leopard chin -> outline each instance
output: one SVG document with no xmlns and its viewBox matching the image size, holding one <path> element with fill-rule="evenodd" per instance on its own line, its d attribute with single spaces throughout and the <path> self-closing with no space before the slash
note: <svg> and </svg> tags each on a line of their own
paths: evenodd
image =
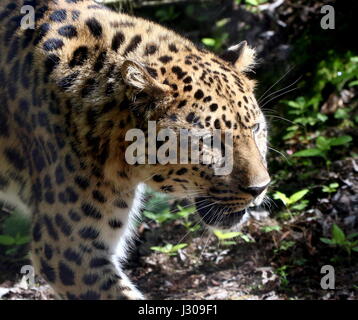
<svg viewBox="0 0 358 320">
<path fill-rule="evenodd" d="M 198 213 L 202 220 L 207 226 L 214 227 L 221 229 L 229 229 L 241 224 L 244 220 L 244 217 L 247 212 L 247 209 L 240 210 L 231 212 L 228 212 L 228 207 L 224 205 L 218 204 L 209 199 L 199 197 L 195 199 L 196 207 Z"/>
</svg>

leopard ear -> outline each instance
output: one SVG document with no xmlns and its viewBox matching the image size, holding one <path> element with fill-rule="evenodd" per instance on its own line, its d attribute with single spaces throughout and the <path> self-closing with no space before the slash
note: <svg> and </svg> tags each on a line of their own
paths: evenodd
<svg viewBox="0 0 358 320">
<path fill-rule="evenodd" d="M 250 71 L 255 63 L 255 50 L 247 45 L 247 41 L 243 41 L 238 44 L 234 46 L 231 47 L 223 53 L 220 57 L 224 60 L 230 63 L 236 67 L 239 72 L 241 72 Z"/>
<path fill-rule="evenodd" d="M 158 97 L 163 96 L 169 91 L 169 87 L 163 84 L 156 80 L 157 75 L 156 70 L 148 67 L 145 67 L 141 64 L 135 61 L 131 60 L 125 60 L 121 67 L 120 71 L 124 81 L 135 89 L 139 91 L 143 91 L 149 95 Z"/>
</svg>

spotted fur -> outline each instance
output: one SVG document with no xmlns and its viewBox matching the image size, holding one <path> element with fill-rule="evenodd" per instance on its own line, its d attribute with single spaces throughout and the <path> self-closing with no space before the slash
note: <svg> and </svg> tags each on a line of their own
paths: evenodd
<svg viewBox="0 0 358 320">
<path fill-rule="evenodd" d="M 230 49 L 220 58 L 175 33 L 149 21 L 113 12 L 90 0 L 49 0 L 17 1 L 2 0 L 0 6 L 0 191 L 1 199 L 18 205 L 32 216 L 32 259 L 36 269 L 63 299 L 138 299 L 143 297 L 121 271 L 116 255 L 119 251 L 124 257 L 131 231 L 131 221 L 139 210 L 140 191 L 138 187 L 143 181 L 159 191 L 193 198 L 205 223 L 228 227 L 240 221 L 247 206 L 261 201 L 269 181 L 266 165 L 266 123 L 254 96 L 254 82 L 245 75 L 254 62 L 254 51 L 244 43 Z M 228 176 L 215 176 L 211 166 L 202 164 L 172 165 L 129 165 L 123 157 L 128 144 L 123 137 L 130 128 L 146 129 L 147 120 L 156 120 L 158 128 L 187 128 L 232 130 L 234 134 L 234 170 Z M 22 30 L 19 25 L 23 16 L 20 11 L 22 5 L 33 5 L 36 15 L 36 29 Z"/>
</svg>

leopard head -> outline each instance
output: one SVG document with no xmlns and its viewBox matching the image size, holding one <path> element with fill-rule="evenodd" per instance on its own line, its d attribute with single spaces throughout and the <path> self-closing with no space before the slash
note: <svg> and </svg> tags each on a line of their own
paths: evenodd
<svg viewBox="0 0 358 320">
<path fill-rule="evenodd" d="M 139 115 L 143 120 L 142 127 L 148 133 L 147 120 L 155 121 L 157 132 L 168 128 L 179 136 L 181 130 L 191 130 L 208 134 L 220 132 L 222 137 L 229 132 L 232 138 L 231 169 L 225 174 L 217 174 L 217 168 L 222 166 L 226 142 L 217 150 L 212 149 L 213 161 L 208 164 L 200 157 L 199 163 L 181 163 L 179 154 L 182 147 L 177 141 L 178 154 L 173 156 L 177 163 L 142 164 L 138 166 L 141 172 L 145 172 L 146 183 L 156 190 L 173 194 L 182 197 L 192 198 L 202 219 L 206 224 L 224 228 L 231 227 L 240 222 L 248 207 L 262 203 L 270 181 L 266 160 L 267 146 L 267 125 L 263 114 L 259 107 L 254 94 L 255 82 L 247 77 L 247 71 L 253 66 L 255 51 L 244 42 L 230 48 L 219 57 L 209 52 L 184 46 L 171 55 L 163 55 L 157 59 L 156 63 L 144 64 L 131 60 L 125 61 L 122 68 L 122 75 L 127 84 L 137 91 L 135 103 Z M 199 149 L 201 156 L 206 148 L 205 143 L 200 143 Z M 158 150 L 163 143 L 154 142 Z M 148 147 L 154 143 L 147 143 Z"/>
</svg>

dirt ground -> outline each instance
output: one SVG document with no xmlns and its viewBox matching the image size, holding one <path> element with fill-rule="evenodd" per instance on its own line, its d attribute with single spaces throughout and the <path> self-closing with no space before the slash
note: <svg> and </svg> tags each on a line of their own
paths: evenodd
<svg viewBox="0 0 358 320">
<path fill-rule="evenodd" d="M 332 199 L 317 199 L 316 204 L 295 219 L 281 224 L 281 231 L 266 233 L 261 231 L 262 226 L 278 225 L 274 211 L 269 217 L 267 211 L 258 211 L 253 213 L 254 217 L 241 230 L 249 236 L 250 242 L 240 240 L 234 245 L 226 246 L 220 243 L 213 234 L 204 228 L 194 233 L 188 233 L 184 226 L 178 221 L 158 225 L 153 221 L 146 219 L 139 226 L 138 237 L 125 267 L 127 273 L 132 280 L 149 299 L 222 299 L 234 300 L 323 299 L 358 299 L 358 261 L 356 253 L 350 257 L 339 249 L 330 247 L 319 241 L 319 236 L 329 236 L 332 223 L 336 223 L 354 231 L 358 226 L 358 191 L 358 161 L 348 160 L 334 163 L 329 176 L 340 180 L 343 184 Z M 12 279 L 0 282 L 0 299 L 55 299 L 52 290 L 39 278 L 35 287 L 29 289 L 26 282 L 15 271 L 28 262 L 24 259 L 6 260 L 1 256 L 1 279 Z M 336 286 L 335 290 L 322 290 L 320 284 L 322 275 L 320 271 L 322 266 L 327 264 L 333 265 L 335 269 Z M 155 252 L 149 248 L 167 243 L 175 244 L 179 242 L 189 243 L 187 247 L 180 250 L 176 256 Z M 295 246 L 284 251 L 277 251 L 278 245 L 283 240 L 295 240 Z M 320 179 L 327 179 L 324 174 Z"/>
<path fill-rule="evenodd" d="M 256 242 L 248 243 L 242 240 L 232 246 L 223 246 L 209 231 L 200 231 L 184 241 L 190 245 L 173 257 L 160 253 L 154 253 L 149 248 L 157 244 L 183 242 L 186 231 L 182 225 L 158 225 L 146 222 L 142 223 L 138 249 L 134 251 L 127 267 L 131 277 L 148 297 L 162 299 L 224 299 L 235 300 L 324 299 L 358 299 L 358 260 L 356 254 L 349 257 L 338 249 L 326 247 L 319 239 L 322 235 L 329 237 L 332 223 L 336 223 L 353 232 L 358 229 L 358 161 L 348 160 L 335 162 L 328 176 L 317 177 L 324 180 L 333 177 L 344 183 L 332 199 L 317 199 L 315 204 L 299 217 L 283 224 L 276 220 L 274 211 L 270 215 L 266 210 L 254 212 L 252 219 L 241 230 Z M 321 267 L 328 264 L 335 268 L 336 286 L 335 290 L 322 290 L 320 285 L 322 274 Z M 296 241 L 293 249 L 276 252 L 277 244 L 284 240 Z M 282 229 L 278 232 L 262 233 L 262 226 L 280 225 Z M 285 269 L 287 265 L 287 276 L 278 271 Z"/>
</svg>

